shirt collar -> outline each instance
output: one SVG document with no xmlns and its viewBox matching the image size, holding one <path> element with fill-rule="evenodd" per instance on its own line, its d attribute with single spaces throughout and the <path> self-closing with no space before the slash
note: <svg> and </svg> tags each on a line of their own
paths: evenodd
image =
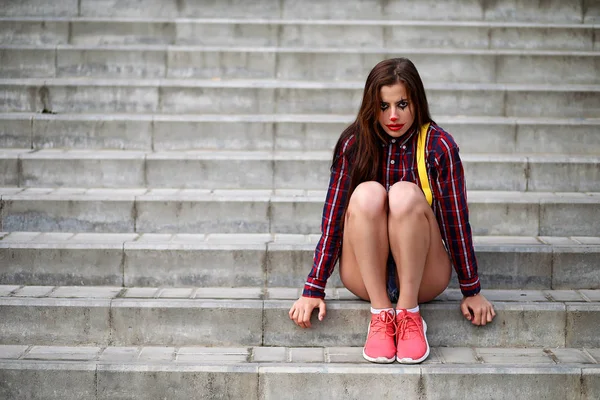
<svg viewBox="0 0 600 400">
<path fill-rule="evenodd" d="M 385 147 L 393 143 L 403 145 L 409 142 L 415 136 L 416 129 L 411 129 L 403 135 L 397 138 L 393 137 L 389 135 L 384 131 L 382 131 L 383 135 L 383 140 L 381 140 L 382 146 L 383 147 Z M 395 139 L 395 142 L 392 141 Z"/>
</svg>

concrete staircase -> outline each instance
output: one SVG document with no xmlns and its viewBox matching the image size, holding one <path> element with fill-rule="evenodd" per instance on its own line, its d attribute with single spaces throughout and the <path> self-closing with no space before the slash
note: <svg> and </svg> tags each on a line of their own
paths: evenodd
<svg viewBox="0 0 600 400">
<path fill-rule="evenodd" d="M 597 0 L 536 1 L 506 0 L 225 1 L 103 0 L 6 0 L 0 10 L 0 399 L 362 399 L 366 398 L 449 399 L 600 399 L 600 4 Z M 380 59 L 402 55 L 413 59 L 425 81 L 433 117 L 459 142 L 467 176 L 471 217 L 484 292 L 499 313 L 491 325 L 475 328 L 459 314 L 460 292 L 455 281 L 438 300 L 422 306 L 432 350 L 430 358 L 419 366 L 373 365 L 361 359 L 369 307 L 344 289 L 336 273 L 328 283 L 328 317 L 309 331 L 296 328 L 286 314 L 308 274 L 318 234 L 332 148 L 342 129 L 355 117 L 366 75 Z"/>
</svg>

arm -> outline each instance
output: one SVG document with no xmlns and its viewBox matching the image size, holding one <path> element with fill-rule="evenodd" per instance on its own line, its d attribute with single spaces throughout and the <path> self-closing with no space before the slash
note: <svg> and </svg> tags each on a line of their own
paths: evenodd
<svg viewBox="0 0 600 400">
<path fill-rule="evenodd" d="M 349 143 L 348 139 L 340 154 L 336 155 L 336 160 L 332 165 L 329 185 L 323 209 L 321 228 L 321 236 L 315 250 L 313 260 L 313 266 L 307 278 L 303 292 L 304 297 L 324 298 L 326 282 L 333 271 L 340 253 L 343 231 L 343 219 L 350 182 L 347 157 L 344 153 Z"/>
<path fill-rule="evenodd" d="M 474 296 L 481 291 L 478 273 L 478 268 L 473 245 L 471 229 L 468 218 L 468 209 L 463 167 L 459 155 L 459 150 L 454 142 L 441 139 L 440 144 L 442 151 L 436 160 L 437 178 L 435 183 L 438 191 L 436 217 L 439 223 L 441 235 L 448 248 L 449 254 L 457 274 L 461 290 L 464 296 Z"/>
<path fill-rule="evenodd" d="M 331 170 L 331 176 L 324 206 L 321 228 L 321 236 L 314 253 L 313 266 L 306 280 L 302 296 L 294 303 L 289 312 L 289 317 L 301 328 L 311 328 L 310 318 L 313 310 L 319 308 L 318 320 L 323 320 L 326 314 L 326 307 L 324 302 L 326 281 L 330 276 L 339 257 L 342 242 L 344 210 L 346 203 L 350 181 L 348 171 L 348 162 L 345 152 L 350 142 L 350 138 L 344 144 L 339 154 L 337 154 Z"/>
<path fill-rule="evenodd" d="M 470 224 L 468 218 L 468 210 L 464 172 L 456 144 L 442 139 L 441 143 L 443 150 L 441 156 L 436 160 L 438 197 L 437 217 L 440 225 L 442 236 L 448 248 L 452 262 L 457 273 L 460 287 L 464 297 L 461 303 L 461 310 L 464 316 L 475 325 L 483 325 L 492 321 L 495 316 L 495 312 L 492 306 L 483 295 L 479 294 L 481 289 Z"/>
</svg>

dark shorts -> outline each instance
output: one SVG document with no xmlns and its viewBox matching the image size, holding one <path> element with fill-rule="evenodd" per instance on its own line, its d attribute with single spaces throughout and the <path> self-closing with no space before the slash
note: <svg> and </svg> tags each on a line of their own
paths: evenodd
<svg viewBox="0 0 600 400">
<path fill-rule="evenodd" d="M 389 298 L 392 303 L 397 303 L 399 296 L 399 290 L 397 282 L 397 271 L 395 262 L 393 258 L 390 253 L 387 264 L 387 285 L 386 283 L 387 293 Z"/>
</svg>

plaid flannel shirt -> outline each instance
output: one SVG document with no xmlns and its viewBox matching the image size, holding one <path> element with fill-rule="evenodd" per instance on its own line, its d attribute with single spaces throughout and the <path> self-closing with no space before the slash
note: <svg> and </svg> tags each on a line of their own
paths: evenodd
<svg viewBox="0 0 600 400">
<path fill-rule="evenodd" d="M 480 286 L 470 224 L 468 220 L 467 196 L 463 168 L 459 155 L 459 149 L 452 136 L 433 122 L 430 127 L 426 145 L 426 164 L 433 197 L 432 207 L 438 223 L 442 237 L 457 275 L 462 293 L 466 296 L 471 296 L 480 292 Z M 332 272 L 339 257 L 342 244 L 344 209 L 350 185 L 349 164 L 345 151 L 355 140 L 353 135 L 342 144 L 340 153 L 336 155 L 331 171 L 331 176 L 324 206 L 321 228 L 321 237 L 315 249 L 313 265 L 304 287 L 303 296 L 324 298 L 326 283 Z M 398 138 L 388 138 L 388 143 L 382 143 L 381 169 L 379 182 L 388 190 L 395 182 L 408 181 L 420 185 L 416 160 L 417 142 L 418 134 L 414 130 Z"/>
</svg>

